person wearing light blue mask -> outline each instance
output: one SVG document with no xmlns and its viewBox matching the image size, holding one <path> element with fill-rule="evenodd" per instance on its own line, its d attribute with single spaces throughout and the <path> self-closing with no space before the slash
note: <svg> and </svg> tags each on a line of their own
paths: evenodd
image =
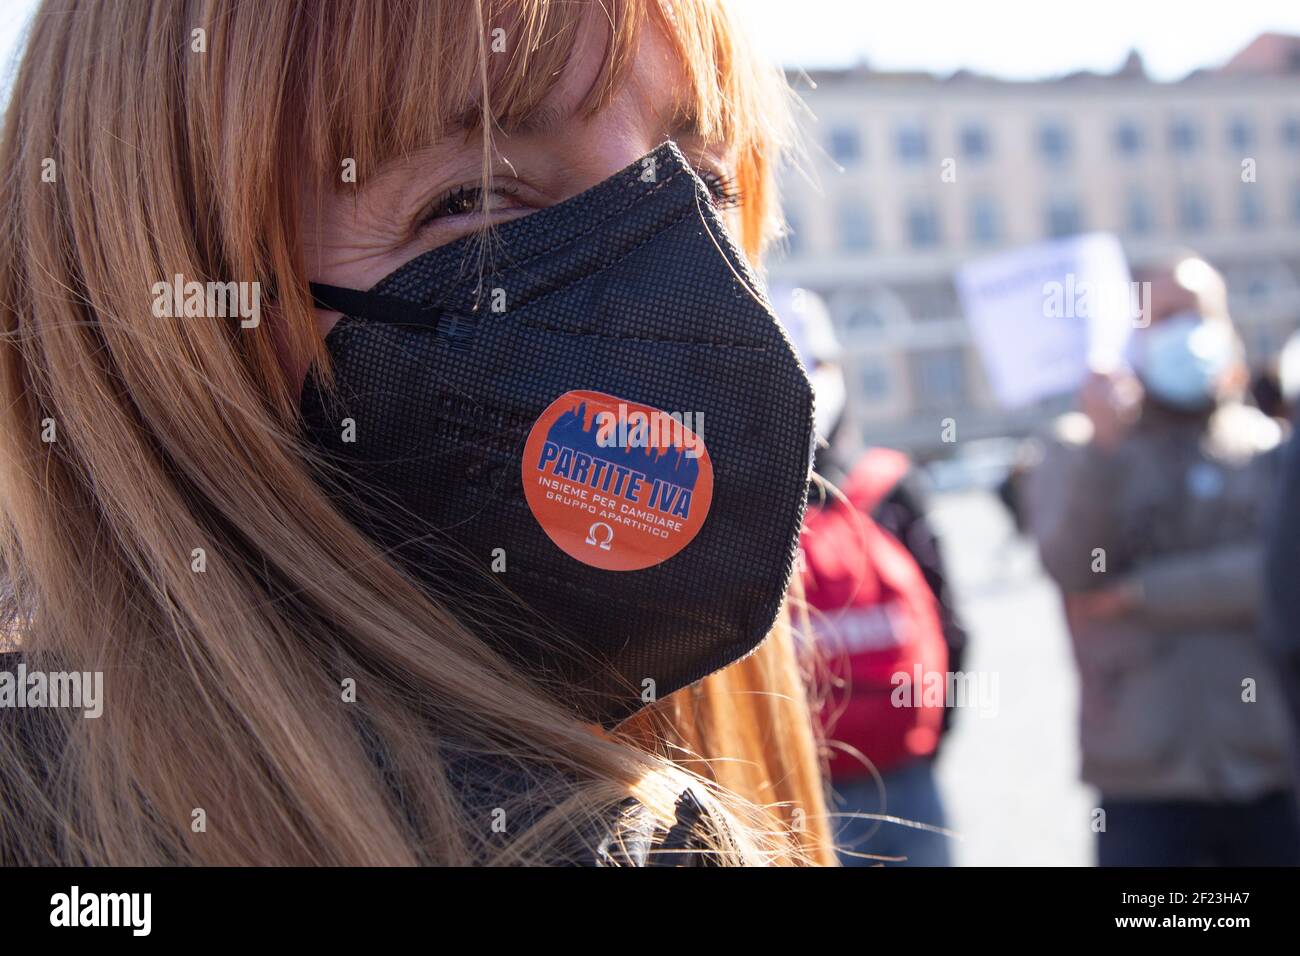
<svg viewBox="0 0 1300 956">
<path fill-rule="evenodd" d="M 1133 337 L 1130 352 L 1132 362 L 1139 379 L 1152 399 L 1172 409 L 1190 413 L 1207 412 L 1216 405 L 1226 381 L 1240 362 L 1239 348 L 1229 322 L 1205 318 L 1195 310 L 1180 312 L 1153 324 Z"/>
<path fill-rule="evenodd" d="M 1280 679 L 1262 641 L 1263 540 L 1278 476 L 1279 424 L 1241 401 L 1247 379 L 1240 344 L 1229 318 L 1225 283 L 1207 262 L 1191 255 L 1140 278 L 1151 282 L 1147 307 L 1127 349 L 1131 372 L 1092 376 L 1080 394 L 1080 412 L 1061 418 L 1029 485 L 1029 517 L 1045 568 L 1060 586 L 1080 671 L 1082 776 L 1101 792 L 1100 812 L 1093 819 L 1100 865 L 1294 865 L 1300 863 L 1300 822 L 1288 760 L 1289 728 Z"/>
</svg>

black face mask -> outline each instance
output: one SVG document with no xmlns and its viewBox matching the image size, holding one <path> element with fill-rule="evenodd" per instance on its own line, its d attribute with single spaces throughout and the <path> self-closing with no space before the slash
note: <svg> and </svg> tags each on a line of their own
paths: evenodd
<svg viewBox="0 0 1300 956">
<path fill-rule="evenodd" d="M 486 245 L 472 236 L 417 256 L 366 292 L 312 285 L 317 304 L 344 314 L 326 340 L 335 376 L 332 392 L 309 374 L 301 406 L 308 440 L 323 462 L 319 477 L 353 521 L 486 640 L 588 717 L 609 723 L 744 656 L 760 642 L 774 621 L 790 577 L 805 503 L 812 445 L 812 393 L 806 375 L 700 180 L 669 141 L 611 178 L 564 202 L 496 227 Z"/>
</svg>

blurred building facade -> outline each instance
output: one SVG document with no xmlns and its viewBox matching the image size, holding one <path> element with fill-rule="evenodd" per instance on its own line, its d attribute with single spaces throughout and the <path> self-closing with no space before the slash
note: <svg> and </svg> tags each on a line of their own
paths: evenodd
<svg viewBox="0 0 1300 956">
<path fill-rule="evenodd" d="M 1206 255 L 1227 276 L 1233 309 L 1253 364 L 1265 362 L 1300 323 L 1300 38 L 1269 34 L 1258 39 L 1221 68 L 1201 70 L 1175 83 L 1152 82 L 1135 53 L 1114 75 L 1077 74 L 1043 82 L 1011 82 L 961 73 L 943 79 L 928 74 L 880 73 L 864 67 L 790 75 L 811 115 L 804 118 L 805 159 L 783 175 L 782 194 L 790 229 L 787 248 L 770 263 L 770 276 L 815 290 L 827 299 L 845 349 L 844 364 L 858 421 L 870 441 L 900 446 L 924 455 L 943 452 L 942 421 L 956 418 L 962 440 L 1026 432 L 1064 405 L 1006 413 L 993 403 L 958 302 L 952 274 L 971 257 L 1048 238 L 1095 230 L 1114 231 L 1137 269 L 1187 247 Z"/>
</svg>

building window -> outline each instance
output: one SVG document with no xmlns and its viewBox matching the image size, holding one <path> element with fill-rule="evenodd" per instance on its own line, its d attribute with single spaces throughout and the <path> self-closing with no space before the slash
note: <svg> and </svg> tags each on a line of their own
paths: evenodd
<svg viewBox="0 0 1300 956">
<path fill-rule="evenodd" d="M 1276 291 L 1276 285 L 1271 276 L 1257 273 L 1250 276 L 1246 284 L 1245 293 L 1247 300 L 1253 305 L 1258 307 L 1272 299 Z"/>
<path fill-rule="evenodd" d="M 862 160 L 863 154 L 860 132 L 856 127 L 840 125 L 831 128 L 829 136 L 829 151 L 833 160 L 840 166 L 849 167 L 859 164 Z"/>
<path fill-rule="evenodd" d="M 1281 138 L 1284 145 L 1291 149 L 1300 150 L 1300 117 L 1288 117 L 1283 123 L 1281 131 Z"/>
<path fill-rule="evenodd" d="M 965 405 L 967 398 L 965 356 L 962 349 L 957 348 L 916 352 L 913 356 L 912 363 L 915 387 L 915 403 L 922 408 L 935 409 L 951 409 Z"/>
<path fill-rule="evenodd" d="M 1062 125 L 1055 122 L 1046 122 L 1040 126 L 1038 136 L 1040 151 L 1045 161 L 1054 164 L 1060 164 L 1068 161 L 1070 150 L 1069 131 Z"/>
<path fill-rule="evenodd" d="M 1205 200 L 1200 191 L 1193 187 L 1185 187 L 1179 194 L 1179 225 L 1186 232 L 1198 232 L 1204 230 L 1208 225 L 1209 215 Z"/>
<path fill-rule="evenodd" d="M 847 344 L 858 344 L 879 343 L 884 332 L 891 325 L 907 322 L 908 318 L 904 306 L 893 293 L 882 287 L 866 289 L 857 289 L 836 297 L 833 306 L 836 328 L 841 334 L 841 339 Z M 846 366 L 846 374 L 852 374 L 852 370 Z"/>
<path fill-rule="evenodd" d="M 917 123 L 904 123 L 897 129 L 897 147 L 899 159 L 903 162 L 909 164 L 917 164 L 926 161 L 929 153 L 928 142 L 928 135 L 924 127 Z"/>
<path fill-rule="evenodd" d="M 1144 192 L 1134 189 L 1128 196 L 1126 211 L 1126 226 L 1129 233 L 1136 236 L 1147 235 L 1155 229 L 1155 219 L 1154 210 L 1149 197 Z"/>
<path fill-rule="evenodd" d="M 959 133 L 959 142 L 962 155 L 967 158 L 974 160 L 982 160 L 988 158 L 991 151 L 988 132 L 982 125 L 970 123 L 963 126 Z"/>
<path fill-rule="evenodd" d="M 1083 231 L 1082 215 L 1078 203 L 1072 199 L 1057 198 L 1049 201 L 1046 208 L 1046 231 L 1048 236 L 1052 238 L 1060 238 L 1078 234 Z"/>
<path fill-rule="evenodd" d="M 1251 149 L 1254 144 L 1254 128 L 1250 121 L 1243 117 L 1236 117 L 1229 122 L 1227 132 L 1228 144 L 1232 150 L 1241 152 Z"/>
<path fill-rule="evenodd" d="M 1199 133 L 1197 128 L 1191 120 L 1184 118 L 1179 118 L 1172 122 L 1169 129 L 1169 142 L 1171 150 L 1184 155 L 1194 153 L 1199 146 Z"/>
<path fill-rule="evenodd" d="M 1263 205 L 1259 198 L 1256 184 L 1243 184 L 1238 195 L 1238 220 L 1241 227 L 1245 229 L 1257 229 L 1263 225 L 1265 217 Z"/>
<path fill-rule="evenodd" d="M 1115 127 L 1114 138 L 1116 151 L 1123 157 L 1134 157 L 1141 153 L 1143 146 L 1143 134 L 1141 128 L 1135 123 L 1131 121 L 1122 121 Z"/>
<path fill-rule="evenodd" d="M 870 248 L 872 244 L 872 233 L 870 219 L 865 209 L 856 203 L 846 203 L 838 207 L 836 213 L 836 223 L 840 247 L 848 251 L 862 251 Z"/>
<path fill-rule="evenodd" d="M 919 248 L 930 247 L 939 244 L 940 238 L 938 216 L 933 203 L 928 201 L 915 201 L 909 205 L 907 213 L 907 232 L 911 246 Z"/>
<path fill-rule="evenodd" d="M 889 398 L 891 391 L 891 378 L 890 371 L 886 363 L 880 359 L 869 357 L 859 357 L 856 361 L 858 368 L 857 379 L 859 387 L 857 396 L 861 401 L 875 403 L 883 402 Z"/>
<path fill-rule="evenodd" d="M 994 244 L 1000 241 L 1001 237 L 1000 219 L 996 203 L 990 197 L 978 197 L 972 202 L 971 211 L 970 232 L 972 241 L 977 244 L 986 245 Z"/>
<path fill-rule="evenodd" d="M 893 289 L 900 303 L 903 316 L 910 321 L 921 322 L 950 320 L 960 317 L 962 313 L 955 286 L 951 283 L 922 282 L 898 286 Z"/>
<path fill-rule="evenodd" d="M 869 303 L 864 304 L 858 303 L 850 307 L 844 314 L 842 321 L 843 327 L 847 336 L 856 337 L 868 337 L 883 330 L 886 322 L 879 310 Z"/>
</svg>

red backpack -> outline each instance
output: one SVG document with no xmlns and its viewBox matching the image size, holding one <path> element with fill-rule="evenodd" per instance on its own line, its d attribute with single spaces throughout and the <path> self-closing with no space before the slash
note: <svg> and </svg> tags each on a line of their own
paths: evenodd
<svg viewBox="0 0 1300 956">
<path fill-rule="evenodd" d="M 801 540 L 804 557 L 803 581 L 812 635 L 835 680 L 821 714 L 828 741 L 832 741 L 831 773 L 843 779 L 871 774 L 852 750 L 860 752 L 882 773 L 913 758 L 932 755 L 938 744 L 943 718 L 942 694 L 933 689 L 946 677 L 948 655 L 932 591 L 906 547 L 872 520 L 870 513 L 911 468 L 907 457 L 888 449 L 871 449 L 864 454 L 840 490 L 849 504 L 828 496 L 823 507 L 809 507 Z"/>
</svg>

